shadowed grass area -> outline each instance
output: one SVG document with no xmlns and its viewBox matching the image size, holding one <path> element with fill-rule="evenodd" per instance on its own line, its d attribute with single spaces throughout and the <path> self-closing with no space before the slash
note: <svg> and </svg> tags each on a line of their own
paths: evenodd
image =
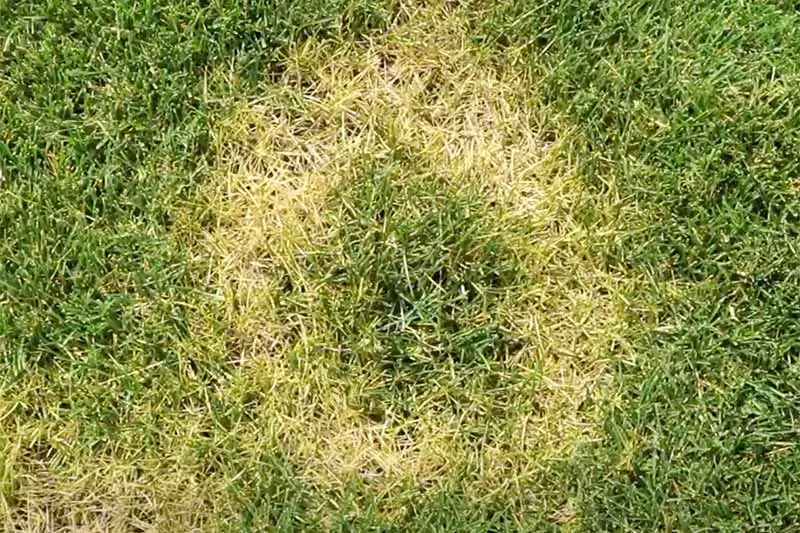
<svg viewBox="0 0 800 533">
<path fill-rule="evenodd" d="M 523 282 L 522 268 L 507 241 L 508 227 L 493 227 L 483 214 L 486 205 L 480 196 L 451 189 L 432 176 L 423 183 L 396 184 L 391 170 L 380 169 L 354 181 L 335 201 L 334 213 L 324 228 L 332 233 L 322 250 L 299 256 L 296 267 L 304 276 L 288 270 L 283 278 L 287 315 L 318 313 L 329 320 L 330 342 L 346 364 L 374 366 L 381 374 L 389 374 L 391 386 L 401 392 L 416 385 L 424 387 L 443 370 L 446 375 L 453 366 L 491 366 L 493 362 L 510 358 L 522 347 L 501 316 L 501 300 Z M 307 285 L 295 288 L 292 277 Z"/>
</svg>

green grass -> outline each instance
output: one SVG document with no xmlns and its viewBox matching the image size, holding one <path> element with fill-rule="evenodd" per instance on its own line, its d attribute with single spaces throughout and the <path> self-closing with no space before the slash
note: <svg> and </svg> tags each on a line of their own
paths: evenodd
<svg viewBox="0 0 800 533">
<path fill-rule="evenodd" d="M 783 2 L 616 2 L 547 2 L 534 5 L 517 2 L 487 25 L 489 41 L 507 46 L 525 45 L 521 60 L 534 73 L 553 108 L 572 116 L 581 140 L 578 148 L 584 181 L 597 190 L 612 188 L 636 213 L 621 221 L 619 236 L 596 245 L 595 252 L 611 269 L 642 273 L 651 280 L 650 287 L 634 297 L 655 303 L 659 312 L 638 318 L 643 326 L 634 364 L 619 369 L 621 402 L 608 411 L 603 445 L 581 462 L 580 489 L 588 529 L 792 529 L 798 493 L 795 415 L 797 411 L 797 217 L 800 212 L 796 187 L 798 116 L 797 6 Z"/>
<path fill-rule="evenodd" d="M 792 530 L 800 491 L 796 419 L 800 406 L 798 245 L 800 109 L 800 11 L 789 2 L 586 0 L 460 2 L 448 6 L 456 15 L 417 23 L 410 3 L 332 0 L 261 2 L 0 2 L 0 515 L 6 530 L 112 529 L 491 531 L 538 530 Z M 324 166 L 303 157 L 311 148 L 349 160 Z M 407 66 L 392 86 L 375 72 Z M 517 159 L 506 167 L 491 155 L 508 153 Z M 519 435 L 532 419 L 533 442 Z M 372 71 L 369 53 L 383 58 Z"/>
<path fill-rule="evenodd" d="M 434 178 L 423 184 L 395 184 L 390 171 L 380 169 L 348 185 L 329 224 L 335 234 L 329 247 L 308 258 L 309 284 L 321 286 L 319 298 L 288 312 L 316 312 L 315 306 L 331 318 L 332 342 L 340 347 L 342 357 L 348 362 L 375 363 L 392 377 L 393 386 L 424 386 L 439 365 L 445 362 L 445 375 L 450 365 L 484 365 L 509 357 L 520 346 L 500 317 L 500 299 L 522 283 L 521 266 L 516 264 L 513 249 L 502 239 L 508 228 L 492 228 L 491 223 L 481 217 L 483 206 L 481 196 L 446 188 Z M 414 354 L 414 348 L 421 344 L 429 347 L 422 353 Z M 291 302 L 296 290 L 287 290 Z"/>
</svg>

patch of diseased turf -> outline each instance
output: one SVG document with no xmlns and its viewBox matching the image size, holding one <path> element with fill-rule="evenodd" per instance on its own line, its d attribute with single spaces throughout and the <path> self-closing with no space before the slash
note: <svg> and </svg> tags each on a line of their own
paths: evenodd
<svg viewBox="0 0 800 533">
<path fill-rule="evenodd" d="M 216 260 L 213 274 L 224 298 L 231 327 L 229 353 L 240 368 L 230 390 L 251 391 L 253 424 L 274 434 L 313 495 L 338 501 L 345 497 L 365 513 L 374 505 L 380 521 L 400 524 L 414 501 L 431 498 L 458 480 L 453 495 L 466 506 L 491 507 L 504 500 L 504 514 L 519 522 L 536 499 L 536 521 L 573 521 L 569 496 L 556 490 L 549 470 L 596 435 L 600 399 L 610 390 L 609 365 L 627 352 L 620 289 L 631 281 L 602 270 L 585 251 L 591 237 L 574 216 L 587 204 L 564 154 L 570 140 L 568 131 L 542 129 L 536 96 L 518 73 L 492 61 L 467 38 L 465 12 L 442 6 L 415 7 L 389 31 L 357 43 L 308 40 L 286 56 L 282 83 L 245 105 L 220 128 L 216 139 L 222 162 L 217 179 L 205 189 L 217 223 L 206 243 Z M 613 199 L 599 195 L 592 202 L 597 235 L 609 230 L 604 217 Z M 333 520 L 337 513 L 327 503 L 318 507 L 321 520 Z"/>
</svg>

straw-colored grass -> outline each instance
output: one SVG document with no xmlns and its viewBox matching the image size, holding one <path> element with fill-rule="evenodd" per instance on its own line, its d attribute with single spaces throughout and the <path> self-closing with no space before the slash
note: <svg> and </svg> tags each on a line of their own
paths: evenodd
<svg viewBox="0 0 800 533">
<path fill-rule="evenodd" d="M 554 134 L 542 131 L 537 96 L 515 69 L 471 44 L 459 9 L 408 6 L 405 17 L 389 31 L 360 42 L 308 40 L 288 53 L 281 82 L 259 100 L 243 103 L 216 137 L 224 162 L 207 195 L 218 221 L 207 242 L 217 260 L 216 278 L 224 291 L 241 369 L 236 388 L 259 390 L 258 426 L 272 431 L 308 486 L 323 492 L 340 491 L 355 481 L 387 501 L 386 516 L 402 516 L 404 501 L 418 491 L 458 478 L 474 500 L 500 497 L 521 502 L 541 471 L 595 437 L 599 401 L 609 388 L 609 363 L 620 354 L 624 333 L 618 296 L 622 282 L 597 268 L 584 252 L 587 237 L 572 217 L 584 194 L 561 147 L 570 141 L 567 129 Z M 518 347 L 481 366 L 448 361 L 431 362 L 429 372 L 398 393 L 382 359 L 398 357 L 385 347 L 369 352 L 381 361 L 347 359 L 343 354 L 358 350 L 342 344 L 341 327 L 351 318 L 327 315 L 331 300 L 343 309 L 371 290 L 369 276 L 351 275 L 349 290 L 331 288 L 320 264 L 353 253 L 377 269 L 392 246 L 422 246 L 399 254 L 436 254 L 436 246 L 404 239 L 377 221 L 374 231 L 384 239 L 375 252 L 367 252 L 352 220 L 377 182 L 362 177 L 373 172 L 389 174 L 390 205 L 399 228 L 413 227 L 449 198 L 464 202 L 476 224 L 462 226 L 463 237 L 500 243 L 503 256 L 486 261 L 506 261 L 522 273 L 488 300 L 488 311 L 474 315 L 468 327 L 491 325 L 508 329 Z M 405 347 L 416 359 L 437 358 L 422 329 L 408 328 L 419 344 Z M 444 290 L 431 293 L 433 299 L 457 298 Z M 367 316 L 362 319 L 382 324 L 385 317 Z M 571 519 L 567 509 L 559 520 Z"/>
<path fill-rule="evenodd" d="M 575 523 L 574 509 L 562 493 L 541 487 L 544 472 L 596 437 L 601 401 L 611 389 L 610 365 L 624 350 L 621 289 L 625 283 L 596 266 L 587 252 L 588 238 L 574 214 L 586 199 L 567 156 L 570 130 L 545 130 L 540 101 L 518 69 L 470 43 L 463 12 L 446 4 L 406 5 L 393 28 L 359 41 L 312 38 L 293 47 L 282 62 L 283 75 L 258 100 L 242 102 L 215 132 L 218 167 L 200 197 L 214 224 L 195 252 L 212 260 L 207 283 L 219 291 L 194 301 L 186 337 L 171 343 L 175 362 L 126 363 L 126 371 L 97 381 L 68 376 L 56 384 L 35 373 L 0 398 L 0 500 L 6 527 L 34 531 L 98 531 L 227 529 L 234 526 L 268 527 L 296 513 L 307 524 L 331 524 L 335 516 L 359 516 L 368 507 L 383 520 L 400 524 L 413 502 L 453 486 L 467 506 L 502 501 L 522 523 L 533 499 L 559 524 Z M 34 405 L 56 406 L 67 395 L 96 410 L 89 420 L 22 412 Z M 131 306 L 136 323 L 157 325 L 165 319 L 151 301 Z M 606 198 L 596 197 L 595 210 L 605 210 Z"/>
</svg>

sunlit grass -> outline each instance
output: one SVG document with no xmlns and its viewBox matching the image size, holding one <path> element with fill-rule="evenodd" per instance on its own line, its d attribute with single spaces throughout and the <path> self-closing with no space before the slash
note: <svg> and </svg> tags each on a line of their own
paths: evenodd
<svg viewBox="0 0 800 533">
<path fill-rule="evenodd" d="M 800 262 L 797 255 L 800 10 L 787 1 L 518 0 L 421 2 L 390 0 L 170 0 L 161 2 L 0 0 L 0 524 L 7 531 L 698 531 L 792 531 L 800 498 L 798 436 Z"/>
</svg>

